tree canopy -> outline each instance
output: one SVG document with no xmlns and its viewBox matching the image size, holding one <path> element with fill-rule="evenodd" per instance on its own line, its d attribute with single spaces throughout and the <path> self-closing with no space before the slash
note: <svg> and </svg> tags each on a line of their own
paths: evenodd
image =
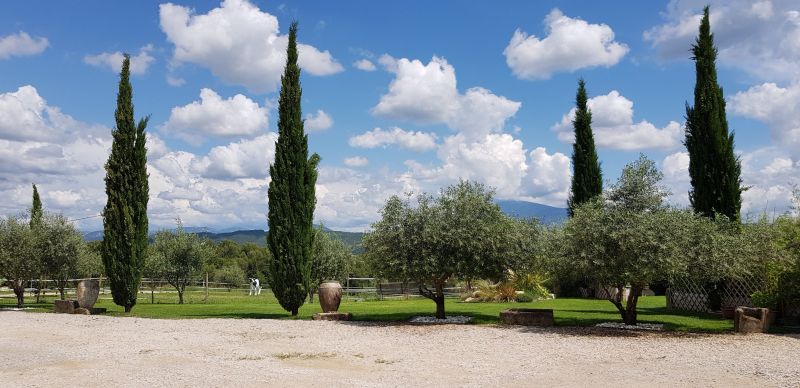
<svg viewBox="0 0 800 388">
<path fill-rule="evenodd" d="M 315 188 L 319 155 L 313 154 L 309 159 L 308 148 L 308 138 L 304 131 L 301 106 L 302 94 L 296 37 L 297 33 L 297 22 L 290 26 L 287 49 L 287 62 L 281 81 L 281 88 L 279 98 L 278 139 L 275 145 L 275 162 L 270 167 L 270 179 L 268 193 L 269 202 L 267 243 L 272 256 L 269 274 L 271 289 L 282 307 L 295 316 L 308 295 L 311 273 L 313 242 L 313 215 L 316 203 Z"/>
<path fill-rule="evenodd" d="M 691 184 L 690 201 L 695 212 L 711 218 L 721 214 L 732 220 L 739 220 L 741 204 L 741 167 L 739 159 L 734 155 L 734 134 L 729 132 L 725 109 L 725 101 L 722 88 L 718 85 L 715 61 L 717 53 L 709 20 L 709 7 L 706 5 L 699 29 L 699 34 L 691 50 L 695 61 L 696 77 L 693 106 L 686 105 L 686 121 L 685 144 L 690 158 L 689 171 Z"/>
<path fill-rule="evenodd" d="M 602 194 L 603 187 L 602 180 L 602 172 L 598 158 L 591 126 L 592 116 L 587 104 L 588 100 L 584 80 L 580 79 L 576 98 L 576 111 L 573 123 L 575 138 L 573 145 L 572 163 L 573 169 L 570 192 L 567 204 L 570 216 L 576 207 Z"/>
<path fill-rule="evenodd" d="M 493 200 L 493 193 L 480 183 L 468 181 L 462 181 L 442 190 L 437 198 L 424 193 L 416 196 L 416 202 L 412 204 L 410 198 L 391 197 L 381 211 L 382 219 L 372 225 L 372 231 L 365 236 L 363 244 L 368 259 L 380 277 L 418 283 L 420 294 L 436 302 L 436 318 L 445 319 L 444 292 L 445 283 L 452 278 L 476 279 L 489 277 L 502 278 L 511 264 L 516 247 L 513 233 L 508 233 L 514 224 L 500 209 Z"/>
<path fill-rule="evenodd" d="M 212 247 L 210 241 L 203 239 L 194 233 L 186 233 L 179 221 L 176 231 L 161 231 L 156 234 L 151 254 L 154 261 L 150 266 L 160 269 L 161 273 L 160 277 L 164 279 L 177 290 L 180 304 L 184 304 L 184 292 L 186 288 L 200 273 L 206 260 L 211 254 Z"/>
<path fill-rule="evenodd" d="M 117 105 L 115 113 L 116 126 L 112 133 L 113 138 L 110 156 L 105 166 L 106 174 L 105 181 L 107 202 L 103 212 L 104 237 L 101 251 L 114 302 L 129 312 L 136 303 L 148 242 L 148 221 L 147 210 L 149 195 L 147 164 L 146 135 L 145 131 L 149 118 L 145 118 L 136 123 L 134 119 L 134 112 L 132 100 L 132 87 L 130 83 L 130 56 L 125 54 L 118 84 Z"/>
</svg>

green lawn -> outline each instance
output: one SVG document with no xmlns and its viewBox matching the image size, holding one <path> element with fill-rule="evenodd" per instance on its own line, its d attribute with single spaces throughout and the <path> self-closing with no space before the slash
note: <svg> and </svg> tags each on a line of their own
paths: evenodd
<svg viewBox="0 0 800 388">
<path fill-rule="evenodd" d="M 271 293 L 265 292 L 257 297 L 247 296 L 245 290 L 211 292 L 208 301 L 203 302 L 204 292 L 187 292 L 185 305 L 177 305 L 177 294 L 168 292 L 155 295 L 155 303 L 150 303 L 150 294 L 141 294 L 138 303 L 130 315 L 151 318 L 252 318 L 293 319 L 277 303 Z M 446 308 L 447 314 L 472 316 L 475 324 L 497 324 L 499 312 L 508 307 L 527 308 L 553 308 L 557 326 L 590 326 L 601 322 L 620 321 L 620 317 L 611 303 L 603 300 L 572 298 L 559 299 L 526 303 L 463 303 L 456 299 L 447 299 Z M 639 298 L 639 322 L 664 323 L 667 330 L 701 332 L 720 332 L 732 330 L 732 322 L 708 314 L 684 313 L 666 310 L 664 296 Z M 401 322 L 418 315 L 432 315 L 436 307 L 432 301 L 420 297 L 406 300 L 360 301 L 343 301 L 340 310 L 353 313 L 353 320 L 368 321 Z M 111 301 L 109 294 L 103 294 L 95 307 L 106 307 L 111 315 L 125 316 L 123 310 Z M 39 304 L 32 303 L 35 299 L 26 296 L 27 307 L 34 307 L 33 311 L 51 311 L 54 297 L 48 296 Z M 299 310 L 299 319 L 310 319 L 313 314 L 322 311 L 316 302 L 312 304 L 307 303 Z M 16 302 L 10 294 L 0 298 L 0 306 L 12 306 Z"/>
</svg>

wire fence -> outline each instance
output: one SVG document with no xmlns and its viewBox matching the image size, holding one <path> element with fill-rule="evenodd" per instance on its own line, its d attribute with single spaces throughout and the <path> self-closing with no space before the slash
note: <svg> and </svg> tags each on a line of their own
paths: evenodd
<svg viewBox="0 0 800 388">
<path fill-rule="evenodd" d="M 61 281 L 50 279 L 32 279 L 25 282 L 24 292 L 32 296 L 60 295 L 60 291 L 57 286 Z M 187 288 L 200 288 L 203 290 L 214 291 L 238 289 L 249 289 L 250 285 L 249 283 L 238 284 L 219 282 L 206 281 L 205 279 L 192 279 L 187 284 Z M 140 283 L 139 290 L 140 293 L 149 293 L 158 289 L 158 292 L 177 292 L 170 290 L 163 289 L 171 287 L 169 281 L 165 279 L 143 278 Z M 91 277 L 85 278 L 66 279 L 66 284 L 70 286 L 64 288 L 65 294 L 74 294 L 76 289 L 74 285 L 83 280 L 98 280 L 100 287 L 100 294 L 110 293 L 110 289 L 107 277 Z"/>
<path fill-rule="evenodd" d="M 348 277 L 342 288 L 345 297 L 352 300 L 421 297 L 418 283 L 410 282 L 388 282 L 376 278 Z M 229 291 L 235 289 L 250 290 L 250 283 L 235 284 L 231 283 L 208 281 L 204 278 L 190 279 L 187 284 L 187 291 Z M 58 295 L 60 292 L 58 288 L 59 281 L 51 279 L 32 279 L 25 282 L 25 293 L 35 296 Z M 140 283 L 139 293 L 161 293 L 176 292 L 167 279 L 149 278 L 143 278 Z M 107 277 L 90 277 L 84 278 L 67 279 L 66 284 L 71 286 L 63 288 L 66 294 L 74 294 L 77 282 L 85 280 L 95 280 L 99 282 L 100 294 L 111 293 Z M 443 288 L 445 296 L 450 297 L 462 295 L 465 289 L 459 286 L 450 284 Z M 269 285 L 261 282 L 261 292 L 269 291 Z"/>
<path fill-rule="evenodd" d="M 414 282 L 393 282 L 385 281 L 375 278 L 359 278 L 349 277 L 343 288 L 343 294 L 348 298 L 352 300 L 364 299 L 366 297 L 373 297 L 378 299 L 397 298 L 422 297 L 419 284 Z M 444 295 L 447 297 L 460 296 L 465 292 L 465 288 L 452 284 L 444 287 Z"/>
</svg>

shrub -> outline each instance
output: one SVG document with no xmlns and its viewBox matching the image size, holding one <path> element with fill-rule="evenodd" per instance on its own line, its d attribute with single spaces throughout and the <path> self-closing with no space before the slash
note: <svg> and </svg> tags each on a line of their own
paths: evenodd
<svg viewBox="0 0 800 388">
<path fill-rule="evenodd" d="M 757 307 L 767 308 L 772 309 L 777 309 L 778 305 L 778 298 L 777 294 L 771 292 L 761 291 L 755 291 L 751 296 L 752 303 Z"/>
<path fill-rule="evenodd" d="M 214 281 L 221 283 L 225 283 L 225 286 L 229 291 L 233 288 L 238 288 L 242 284 L 246 283 L 246 278 L 245 273 L 242 268 L 237 265 L 228 265 L 216 270 L 214 273 Z"/>
<path fill-rule="evenodd" d="M 517 289 L 511 281 L 504 281 L 494 284 L 485 280 L 479 280 L 474 283 L 476 289 L 470 297 L 482 302 L 506 302 L 515 301 L 518 295 Z"/>
<path fill-rule="evenodd" d="M 516 297 L 516 301 L 520 303 L 528 303 L 533 301 L 534 299 L 535 301 L 534 297 L 529 294 L 525 293 L 523 294 L 518 294 Z"/>
<path fill-rule="evenodd" d="M 518 273 L 510 272 L 510 280 L 518 290 L 524 291 L 531 297 L 535 299 L 545 299 L 549 297 L 551 291 L 544 285 L 549 282 L 549 278 L 543 274 L 537 273 Z"/>
</svg>

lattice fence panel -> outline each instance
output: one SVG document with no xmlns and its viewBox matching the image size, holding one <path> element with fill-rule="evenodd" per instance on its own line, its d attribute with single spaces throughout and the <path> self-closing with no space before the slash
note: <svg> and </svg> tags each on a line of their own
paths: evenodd
<svg viewBox="0 0 800 388">
<path fill-rule="evenodd" d="M 667 293 L 667 302 L 668 308 L 677 310 L 703 312 L 708 311 L 708 291 L 704 285 L 689 279 L 684 278 L 682 279 L 674 279 Z M 721 293 L 721 303 L 722 307 L 752 306 L 750 295 L 763 287 L 763 281 L 758 277 L 752 276 L 739 280 L 733 280 L 725 281 Z"/>
<path fill-rule="evenodd" d="M 708 293 L 703 286 L 689 279 L 675 279 L 667 291 L 667 307 L 670 309 L 685 311 L 704 312 L 708 310 Z"/>
<path fill-rule="evenodd" d="M 753 307 L 752 301 L 750 295 L 758 290 L 763 288 L 763 281 L 757 277 L 748 277 L 741 280 L 731 281 L 726 281 L 722 293 L 722 298 L 721 302 L 722 307 L 733 307 L 744 306 Z"/>
</svg>

